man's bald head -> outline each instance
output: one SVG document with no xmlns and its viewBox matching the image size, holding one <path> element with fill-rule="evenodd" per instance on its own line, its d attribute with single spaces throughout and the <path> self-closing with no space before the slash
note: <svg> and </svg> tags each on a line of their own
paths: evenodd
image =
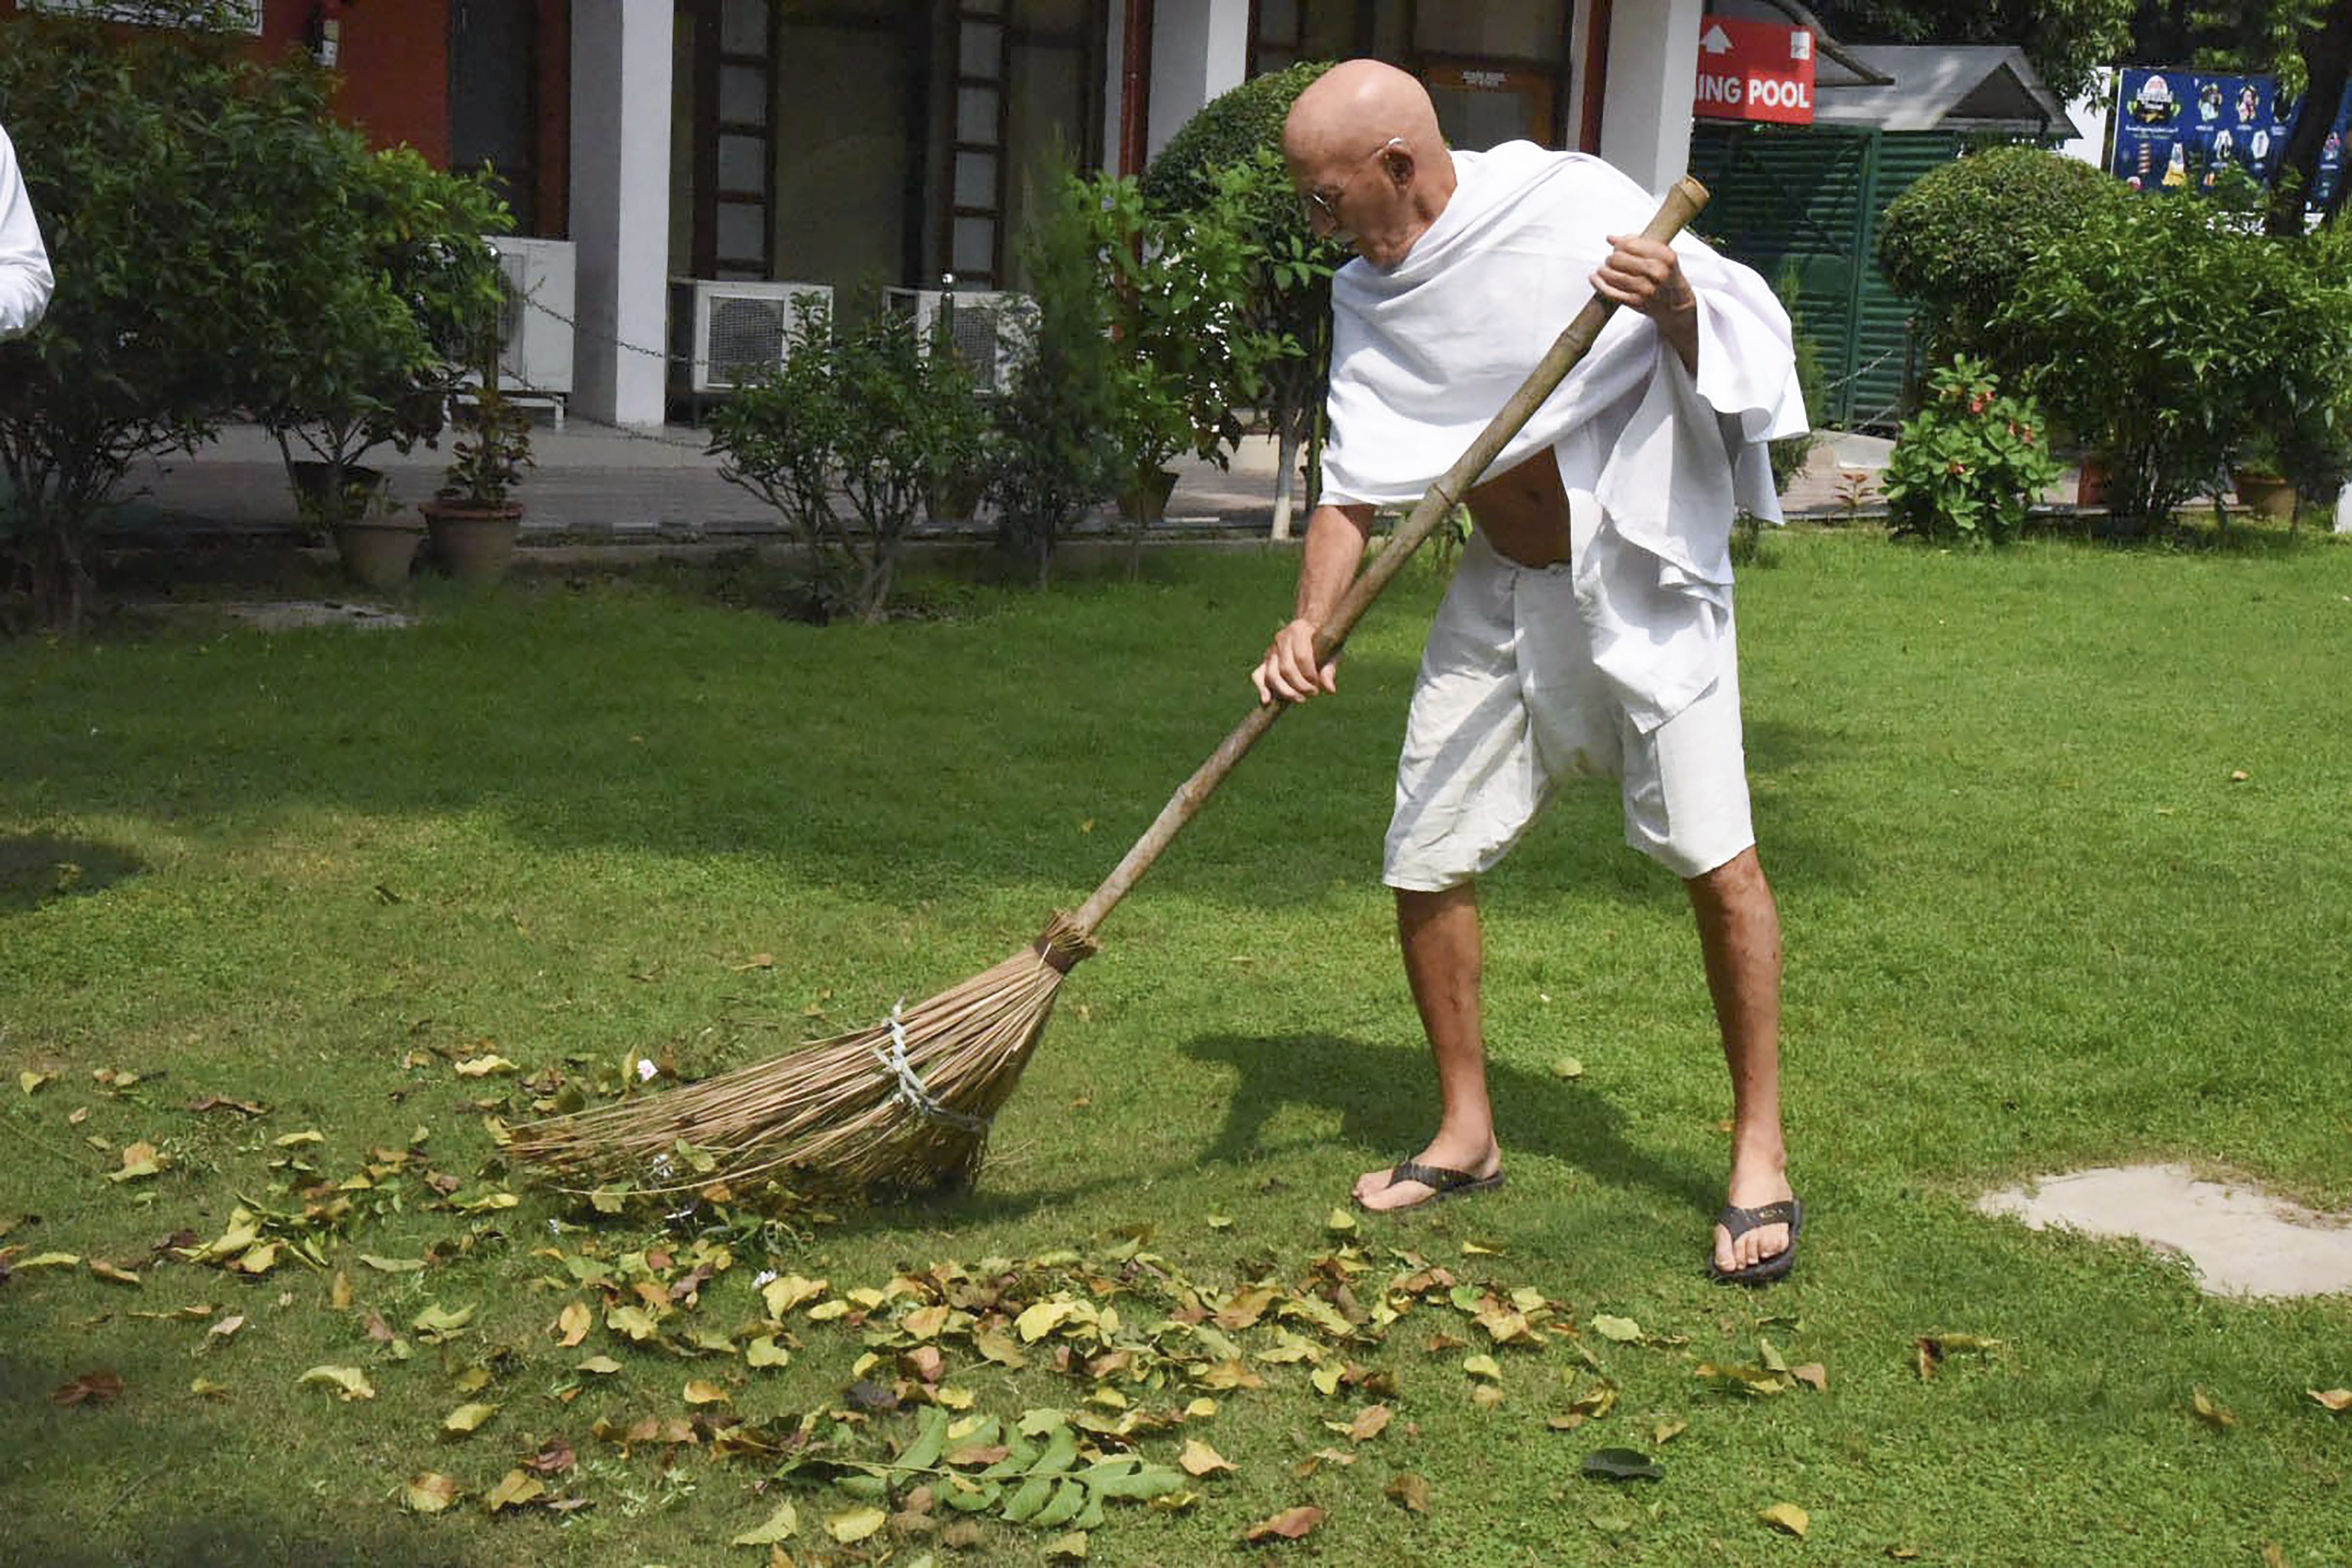
<svg viewBox="0 0 2352 1568">
<path fill-rule="evenodd" d="M 1336 65 L 1300 93 L 1286 120 L 1282 147 L 1292 182 L 1306 202 L 1310 226 L 1340 237 L 1377 268 L 1392 268 L 1443 211 L 1455 188 L 1455 174 L 1428 93 L 1413 76 L 1378 60 L 1356 59 Z"/>
<path fill-rule="evenodd" d="M 1434 108 L 1423 86 L 1412 75 L 1376 59 L 1352 59 L 1337 64 L 1300 92 L 1285 123 L 1284 155 L 1296 165 L 1304 159 L 1360 156 L 1392 137 L 1402 140 L 1418 157 L 1444 148 Z"/>
</svg>

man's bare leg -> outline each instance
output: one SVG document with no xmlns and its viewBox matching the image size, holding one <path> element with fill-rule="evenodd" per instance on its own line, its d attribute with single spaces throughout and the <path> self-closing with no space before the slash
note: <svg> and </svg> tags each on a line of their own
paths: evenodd
<svg viewBox="0 0 2352 1568">
<path fill-rule="evenodd" d="M 1467 883 L 1437 892 L 1396 891 L 1399 934 L 1408 978 L 1433 1052 L 1441 1099 L 1441 1121 L 1433 1139 L 1415 1158 L 1425 1165 L 1463 1171 L 1483 1180 L 1501 1168 L 1486 1085 L 1480 996 L 1482 939 L 1474 884 Z M 1391 1167 L 1360 1176 L 1353 1194 L 1367 1208 L 1381 1210 L 1411 1206 L 1431 1198 L 1431 1188 L 1414 1180 L 1390 1184 Z"/>
<path fill-rule="evenodd" d="M 1777 908 L 1752 846 L 1720 868 L 1685 881 L 1692 902 L 1734 1095 L 1733 1140 L 1728 1200 L 1736 1207 L 1754 1207 L 1794 1195 L 1785 1174 L 1786 1155 L 1780 1105 L 1779 1037 L 1781 950 Z M 1786 1250 L 1790 1239 L 1787 1225 L 1761 1226 L 1733 1241 L 1718 1224 L 1714 1243 L 1717 1267 L 1726 1271 L 1745 1268 Z"/>
</svg>

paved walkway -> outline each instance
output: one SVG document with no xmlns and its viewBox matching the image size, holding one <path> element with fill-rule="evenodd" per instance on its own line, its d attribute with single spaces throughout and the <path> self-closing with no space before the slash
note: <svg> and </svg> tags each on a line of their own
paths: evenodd
<svg viewBox="0 0 2352 1568">
<path fill-rule="evenodd" d="M 517 497 L 525 503 L 525 543 L 597 535 L 651 541 L 772 534 L 780 528 L 775 513 L 751 493 L 722 479 L 704 431 L 687 425 L 625 433 L 572 418 L 558 432 L 542 420 L 533 433 L 534 468 L 527 472 Z M 125 490 L 136 498 L 121 510 L 120 525 L 133 531 L 268 534 L 298 531 L 300 527 L 277 446 L 257 427 L 236 425 L 194 454 L 177 454 L 135 465 Z M 1173 532 L 1262 535 L 1270 526 L 1277 464 L 1276 444 L 1268 437 L 1244 439 L 1227 471 L 1199 460 L 1183 459 L 1167 515 Z M 1877 473 L 1890 443 L 1872 437 L 1835 436 L 1824 440 L 1783 500 L 1791 515 L 1837 513 L 1851 494 L 1875 507 Z M 447 458 L 446 442 L 441 450 L 379 451 L 369 459 L 389 475 L 392 497 L 408 509 L 433 495 Z M 1108 530 L 1120 526 L 1106 508 L 1089 524 Z"/>
</svg>

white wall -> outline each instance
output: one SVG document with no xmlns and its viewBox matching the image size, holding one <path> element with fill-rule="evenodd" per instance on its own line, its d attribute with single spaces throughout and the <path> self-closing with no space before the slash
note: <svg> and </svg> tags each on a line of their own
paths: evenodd
<svg viewBox="0 0 2352 1568">
<path fill-rule="evenodd" d="M 577 249 L 578 331 L 575 334 L 574 407 L 591 418 L 622 426 L 658 426 L 665 416 L 667 255 L 669 237 L 673 0 L 599 0 L 573 8 L 570 226 Z"/>
<path fill-rule="evenodd" d="M 1160 0 L 1156 9 L 1150 63 L 1150 94 L 1146 132 L 1147 157 L 1155 154 L 1207 101 L 1244 81 L 1248 58 L 1249 0 Z"/>
<path fill-rule="evenodd" d="M 1612 15 L 1602 111 L 1601 155 L 1652 192 L 1662 192 L 1687 171 L 1703 0 L 1619 0 Z"/>
</svg>

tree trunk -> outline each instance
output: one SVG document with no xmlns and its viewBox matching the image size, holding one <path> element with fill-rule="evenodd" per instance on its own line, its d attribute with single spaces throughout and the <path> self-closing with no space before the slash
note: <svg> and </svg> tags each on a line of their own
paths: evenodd
<svg viewBox="0 0 2352 1568">
<path fill-rule="evenodd" d="M 2318 26 L 2302 30 L 2297 42 L 2309 79 L 2299 118 L 2282 159 L 2280 176 L 2273 185 L 2264 225 L 2268 233 L 2289 237 L 2305 232 L 2305 209 L 2347 78 L 2352 76 L 2352 0 L 2332 0 Z M 2338 188 L 2328 205 L 2327 218 L 2342 205 L 2345 180 L 2339 178 Z"/>
<path fill-rule="evenodd" d="M 1277 479 L 1270 538 L 1277 542 L 1286 542 L 1293 537 L 1292 522 L 1296 485 L 1296 472 L 1298 455 L 1298 439 L 1295 429 L 1286 420 L 1279 430 L 1277 440 Z"/>
</svg>

